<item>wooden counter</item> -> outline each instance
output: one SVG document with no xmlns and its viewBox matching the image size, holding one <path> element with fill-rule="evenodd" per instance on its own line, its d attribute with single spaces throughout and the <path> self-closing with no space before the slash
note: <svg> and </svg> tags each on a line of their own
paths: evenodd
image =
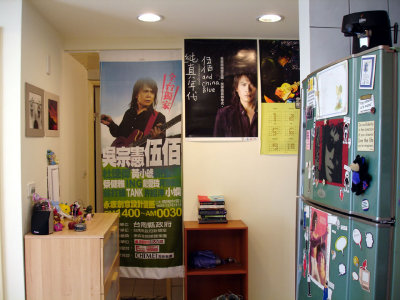
<svg viewBox="0 0 400 300">
<path fill-rule="evenodd" d="M 25 235 L 25 266 L 26 288 L 26 299 L 44 300 L 83 299 L 119 299 L 119 223 L 118 214 L 104 213 L 96 213 L 91 221 L 86 221 L 87 231 L 79 232 L 67 229 L 68 219 L 63 230 L 49 235 L 34 235 L 30 233 Z"/>
</svg>

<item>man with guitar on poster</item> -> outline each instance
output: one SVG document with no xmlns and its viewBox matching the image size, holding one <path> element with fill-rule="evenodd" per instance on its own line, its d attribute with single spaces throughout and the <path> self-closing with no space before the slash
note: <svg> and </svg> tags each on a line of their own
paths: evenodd
<svg viewBox="0 0 400 300">
<path fill-rule="evenodd" d="M 112 136 L 116 138 L 111 146 L 118 147 L 129 147 L 135 144 L 135 142 L 145 141 L 149 138 L 165 138 L 165 130 L 161 130 L 165 127 L 166 120 L 165 116 L 161 113 L 155 110 L 154 107 L 156 105 L 158 88 L 156 82 L 150 78 L 144 78 L 137 80 L 133 88 L 132 99 L 130 103 L 130 107 L 125 113 L 123 119 L 118 126 L 109 115 L 101 115 L 101 123 L 107 125 Z"/>
</svg>

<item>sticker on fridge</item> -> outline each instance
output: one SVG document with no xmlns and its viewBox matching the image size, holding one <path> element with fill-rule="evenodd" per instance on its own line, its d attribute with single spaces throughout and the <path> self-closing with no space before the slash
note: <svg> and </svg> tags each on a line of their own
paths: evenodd
<svg viewBox="0 0 400 300">
<path fill-rule="evenodd" d="M 357 145 L 357 151 L 367 151 L 372 152 L 374 151 L 375 137 L 375 121 L 367 121 L 363 122 L 358 122 L 358 126 Z"/>
<path fill-rule="evenodd" d="M 370 292 L 370 279 L 371 275 L 369 270 L 367 268 L 367 260 L 364 260 L 363 264 L 359 268 L 359 281 L 362 289 L 366 291 Z"/>
<path fill-rule="evenodd" d="M 375 107 L 374 96 L 371 94 L 367 94 L 369 95 L 364 95 L 359 98 L 358 101 L 358 114 L 371 113 Z"/>
<path fill-rule="evenodd" d="M 376 59 L 376 55 L 366 55 L 368 56 L 364 56 L 361 58 L 360 79 L 359 88 L 362 89 L 373 89 L 374 84 L 375 66 Z"/>
<path fill-rule="evenodd" d="M 343 255 L 343 252 L 347 245 L 347 237 L 343 236 L 341 236 L 336 240 L 335 245 L 335 249 L 338 251 L 342 252 Z"/>
<path fill-rule="evenodd" d="M 329 262 L 330 244 L 331 226 L 328 221 L 328 213 L 319 210 L 311 207 L 310 239 L 309 256 L 309 272 L 311 279 L 316 285 L 323 290 L 329 280 Z"/>
<path fill-rule="evenodd" d="M 344 166 L 348 165 L 348 146 L 343 144 L 345 128 L 345 124 L 344 119 L 330 119 L 329 122 L 319 121 L 316 122 L 313 155 L 315 167 L 316 165 L 315 176 L 320 183 L 325 179 L 325 183 L 345 188 L 344 183 L 345 174 L 346 170 Z"/>
<path fill-rule="evenodd" d="M 348 61 L 346 60 L 336 64 L 318 73 L 317 77 L 318 95 L 316 103 L 317 104 L 316 115 L 316 119 L 330 118 L 330 117 L 347 115 L 348 111 Z"/>
</svg>

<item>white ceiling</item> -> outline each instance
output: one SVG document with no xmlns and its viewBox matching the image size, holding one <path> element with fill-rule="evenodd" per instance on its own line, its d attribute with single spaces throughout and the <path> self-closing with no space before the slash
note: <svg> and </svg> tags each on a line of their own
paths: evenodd
<svg viewBox="0 0 400 300">
<path fill-rule="evenodd" d="M 258 38 L 265 39 L 298 39 L 298 0 L 29 0 L 32 4 L 48 22 L 52 24 L 65 39 L 81 39 L 154 38 Z M 145 12 L 153 12 L 164 16 L 163 21 L 156 23 L 142 23 L 137 20 L 137 15 Z M 267 13 L 275 13 L 284 16 L 283 21 L 276 23 L 261 23 L 255 20 L 259 16 Z"/>
</svg>

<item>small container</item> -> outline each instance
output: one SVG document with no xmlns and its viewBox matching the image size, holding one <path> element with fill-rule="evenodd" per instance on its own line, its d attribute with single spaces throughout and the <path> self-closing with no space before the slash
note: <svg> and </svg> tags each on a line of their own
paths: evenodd
<svg viewBox="0 0 400 300">
<path fill-rule="evenodd" d="M 76 226 L 75 227 L 74 230 L 77 231 L 86 231 L 86 224 L 84 223 L 78 223 L 74 225 Z"/>
</svg>

